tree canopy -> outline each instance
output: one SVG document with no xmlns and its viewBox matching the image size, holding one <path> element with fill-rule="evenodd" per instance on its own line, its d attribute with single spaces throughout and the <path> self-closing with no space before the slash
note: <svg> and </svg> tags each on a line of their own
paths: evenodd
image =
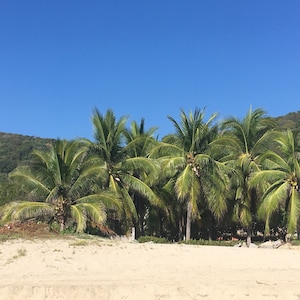
<svg viewBox="0 0 300 300">
<path fill-rule="evenodd" d="M 204 108 L 188 112 L 181 110 L 179 118 L 168 116 L 175 132 L 158 139 L 156 127 L 146 128 L 144 119 L 127 124 L 128 118 L 124 116 L 117 118 L 111 109 L 103 113 L 95 108 L 92 115 L 93 139 L 55 140 L 0 133 L 0 211 L 1 223 L 18 220 L 34 219 L 57 225 L 61 231 L 71 227 L 78 232 L 85 232 L 90 226 L 107 227 L 119 234 L 126 234 L 135 226 L 137 235 L 152 235 L 173 240 L 196 238 L 215 238 L 229 231 L 233 236 L 238 228 L 244 229 L 249 239 L 260 230 L 267 235 L 280 229 L 292 234 L 300 231 L 299 146 L 300 112 L 273 119 L 261 109 L 249 110 L 241 120 L 233 116 L 219 122 L 217 114 L 207 115 Z"/>
</svg>

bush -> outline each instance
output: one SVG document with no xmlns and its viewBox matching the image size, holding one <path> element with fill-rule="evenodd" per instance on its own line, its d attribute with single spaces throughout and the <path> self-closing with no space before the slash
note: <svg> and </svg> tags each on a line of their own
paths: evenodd
<svg viewBox="0 0 300 300">
<path fill-rule="evenodd" d="M 138 242 L 141 243 L 151 242 L 155 243 L 159 243 L 163 244 L 170 243 L 166 238 L 162 238 L 151 236 L 142 236 L 138 238 Z"/>
<path fill-rule="evenodd" d="M 187 241 L 182 241 L 178 243 L 180 243 L 190 245 L 202 245 L 219 246 L 233 246 L 238 242 L 234 241 L 211 241 L 202 239 L 198 240 L 192 240 L 194 239 Z"/>
</svg>

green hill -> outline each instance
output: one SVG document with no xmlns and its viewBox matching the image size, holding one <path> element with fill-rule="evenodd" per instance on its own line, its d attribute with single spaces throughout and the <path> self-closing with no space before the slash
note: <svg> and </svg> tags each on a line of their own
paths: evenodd
<svg viewBox="0 0 300 300">
<path fill-rule="evenodd" d="M 10 172 L 20 164 L 24 163 L 28 160 L 33 149 L 41 147 L 52 141 L 50 139 L 44 139 L 36 137 L 30 136 L 26 136 L 17 134 L 13 134 L 0 132 L 0 181 L 6 178 L 8 173 Z"/>
<path fill-rule="evenodd" d="M 274 119 L 278 125 L 281 129 L 286 129 L 290 128 L 290 129 L 299 131 L 300 129 L 300 111 L 296 112 L 293 112 L 289 113 L 286 115 L 274 118 Z"/>
<path fill-rule="evenodd" d="M 30 136 L 0 132 L 0 205 L 11 200 L 16 199 L 20 195 L 20 191 L 17 191 L 13 185 L 8 182 L 8 174 L 20 164 L 25 164 L 30 158 L 31 153 L 33 149 L 37 149 L 43 147 L 48 143 L 51 142 L 51 139 L 44 139 L 36 137 Z"/>
</svg>

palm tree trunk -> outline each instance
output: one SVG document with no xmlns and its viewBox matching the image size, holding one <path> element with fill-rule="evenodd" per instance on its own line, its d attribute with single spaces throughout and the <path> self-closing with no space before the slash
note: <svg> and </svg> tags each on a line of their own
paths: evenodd
<svg viewBox="0 0 300 300">
<path fill-rule="evenodd" d="M 208 235 L 209 241 L 212 241 L 214 238 L 214 220 L 213 216 L 211 212 L 209 212 L 209 236 Z"/>
<path fill-rule="evenodd" d="M 65 228 L 65 227 L 63 219 L 60 223 L 60 232 L 63 232 Z"/>
<path fill-rule="evenodd" d="M 191 229 L 192 213 L 191 205 L 189 202 L 187 205 L 187 211 L 186 228 L 186 241 L 190 240 L 191 236 Z"/>
<path fill-rule="evenodd" d="M 252 231 L 252 227 L 250 224 L 247 228 L 247 238 L 246 243 L 248 248 L 249 247 L 251 243 Z"/>
<path fill-rule="evenodd" d="M 300 221 L 298 218 L 297 227 L 297 239 L 300 240 Z"/>
<path fill-rule="evenodd" d="M 178 221 L 178 229 L 179 233 L 178 234 L 178 240 L 180 241 L 184 240 L 185 235 L 184 234 L 185 222 L 185 218 L 182 216 L 181 216 Z"/>
</svg>

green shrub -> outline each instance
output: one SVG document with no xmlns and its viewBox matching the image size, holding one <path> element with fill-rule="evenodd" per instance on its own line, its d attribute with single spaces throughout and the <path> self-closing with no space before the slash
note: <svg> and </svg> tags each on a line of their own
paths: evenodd
<svg viewBox="0 0 300 300">
<path fill-rule="evenodd" d="M 300 246 L 300 240 L 295 240 L 297 239 L 293 240 L 295 239 L 291 240 L 291 242 L 290 243 L 294 246 Z"/>
<path fill-rule="evenodd" d="M 161 243 L 163 244 L 170 243 L 166 238 L 162 238 L 151 236 L 142 236 L 138 238 L 138 242 L 141 243 L 151 242 L 156 243 Z"/>
<path fill-rule="evenodd" d="M 202 245 L 219 246 L 233 246 L 238 242 L 234 241 L 212 241 L 200 239 L 201 240 L 193 240 L 193 239 L 188 241 L 184 241 L 178 242 L 182 244 L 193 245 Z"/>
</svg>

